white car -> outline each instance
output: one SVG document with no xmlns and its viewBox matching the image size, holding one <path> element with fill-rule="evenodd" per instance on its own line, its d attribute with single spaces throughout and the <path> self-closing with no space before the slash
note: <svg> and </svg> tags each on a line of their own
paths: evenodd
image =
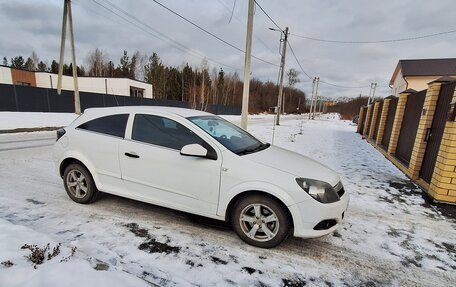
<svg viewBox="0 0 456 287">
<path fill-rule="evenodd" d="M 54 147 L 53 156 L 59 176 L 63 178 L 65 188 L 70 198 L 79 203 L 89 203 L 95 200 L 100 191 L 207 217 L 230 222 L 241 239 L 254 246 L 270 248 L 280 244 L 290 233 L 297 237 L 310 238 L 326 235 L 337 229 L 348 206 L 349 197 L 336 173 L 323 165 L 307 157 L 260 141 L 241 128 L 213 114 L 195 110 L 165 107 L 128 107 L 100 108 L 88 109 L 69 126 L 57 131 L 57 141 Z"/>
</svg>

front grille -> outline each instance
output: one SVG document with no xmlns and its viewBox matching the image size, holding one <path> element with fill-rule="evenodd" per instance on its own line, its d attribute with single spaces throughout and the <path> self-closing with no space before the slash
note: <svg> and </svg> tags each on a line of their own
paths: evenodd
<svg viewBox="0 0 456 287">
<path fill-rule="evenodd" d="M 339 181 L 339 182 L 335 187 L 334 185 L 334 189 L 337 193 L 339 197 L 339 198 L 343 196 L 345 192 L 344 188 L 341 181 Z"/>
<path fill-rule="evenodd" d="M 337 221 L 334 219 L 330 219 L 328 220 L 324 220 L 317 224 L 313 229 L 316 230 L 326 230 L 332 227 L 337 224 Z"/>
</svg>

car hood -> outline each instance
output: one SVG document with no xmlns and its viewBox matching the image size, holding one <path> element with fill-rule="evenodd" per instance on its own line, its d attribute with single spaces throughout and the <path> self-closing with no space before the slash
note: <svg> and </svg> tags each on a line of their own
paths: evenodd
<svg viewBox="0 0 456 287">
<path fill-rule="evenodd" d="M 252 161 L 281 171 L 286 172 L 298 177 L 320 180 L 328 183 L 334 186 L 340 181 L 339 175 L 329 168 L 322 164 L 308 157 L 285 149 L 274 146 L 270 146 L 269 148 L 261 151 L 243 156 L 244 158 Z"/>
</svg>

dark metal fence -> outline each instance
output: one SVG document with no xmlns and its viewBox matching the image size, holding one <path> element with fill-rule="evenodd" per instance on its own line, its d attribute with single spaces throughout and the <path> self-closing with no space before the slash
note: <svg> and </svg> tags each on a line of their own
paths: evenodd
<svg viewBox="0 0 456 287">
<path fill-rule="evenodd" d="M 392 129 L 394 121 L 396 110 L 397 108 L 398 98 L 392 98 L 390 102 L 388 109 L 387 118 L 386 120 L 384 134 L 382 140 L 381 147 L 385 149 L 386 150 L 388 150 L 389 144 L 391 137 Z"/>
<path fill-rule="evenodd" d="M 377 139 L 377 135 L 379 126 L 382 113 L 383 105 L 383 101 L 379 102 L 377 115 L 374 128 L 373 139 L 375 140 Z"/>
<path fill-rule="evenodd" d="M 27 86 L 0 84 L 0 111 L 31 112 L 57 112 L 74 113 L 74 100 L 73 91 L 62 90 L 62 94 L 58 95 L 55 89 L 40 88 Z M 86 108 L 99 107 L 126 106 L 138 105 L 151 106 L 168 106 L 175 107 L 190 108 L 189 102 L 170 100 L 163 100 L 143 98 L 136 98 L 132 97 L 115 95 L 84 92 L 80 92 L 81 109 L 83 112 Z M 217 105 L 208 105 L 206 110 L 211 113 L 223 115 L 241 115 L 241 107 Z"/>
<path fill-rule="evenodd" d="M 422 166 L 420 173 L 421 178 L 429 184 L 431 181 L 437 159 L 438 153 L 442 140 L 450 106 L 456 86 L 455 82 L 446 84 L 442 84 L 434 116 L 431 127 L 427 132 L 425 141 L 427 141 L 427 143 Z"/>
<path fill-rule="evenodd" d="M 420 120 L 425 99 L 427 91 L 428 90 L 424 90 L 419 92 L 411 94 L 407 98 L 406 104 L 400 132 L 397 145 L 395 156 L 407 166 L 408 166 L 412 154 L 413 148 L 415 142 L 417 131 Z"/>
</svg>

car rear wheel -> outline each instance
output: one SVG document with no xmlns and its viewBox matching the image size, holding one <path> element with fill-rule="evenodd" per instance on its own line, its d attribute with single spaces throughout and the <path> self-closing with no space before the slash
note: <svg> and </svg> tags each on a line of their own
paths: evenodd
<svg viewBox="0 0 456 287">
<path fill-rule="evenodd" d="M 233 209 L 231 219 L 233 227 L 239 237 L 247 243 L 254 246 L 265 248 L 271 248 L 276 246 L 288 237 L 290 223 L 288 214 L 283 205 L 276 200 L 270 197 L 262 195 L 251 195 L 240 199 L 235 205 Z"/>
<path fill-rule="evenodd" d="M 95 201 L 98 194 L 98 190 L 96 188 L 92 177 L 89 171 L 83 166 L 79 164 L 70 164 L 65 170 L 63 179 L 65 188 L 67 193 L 72 200 L 78 203 L 84 204 L 89 203 Z"/>
</svg>

